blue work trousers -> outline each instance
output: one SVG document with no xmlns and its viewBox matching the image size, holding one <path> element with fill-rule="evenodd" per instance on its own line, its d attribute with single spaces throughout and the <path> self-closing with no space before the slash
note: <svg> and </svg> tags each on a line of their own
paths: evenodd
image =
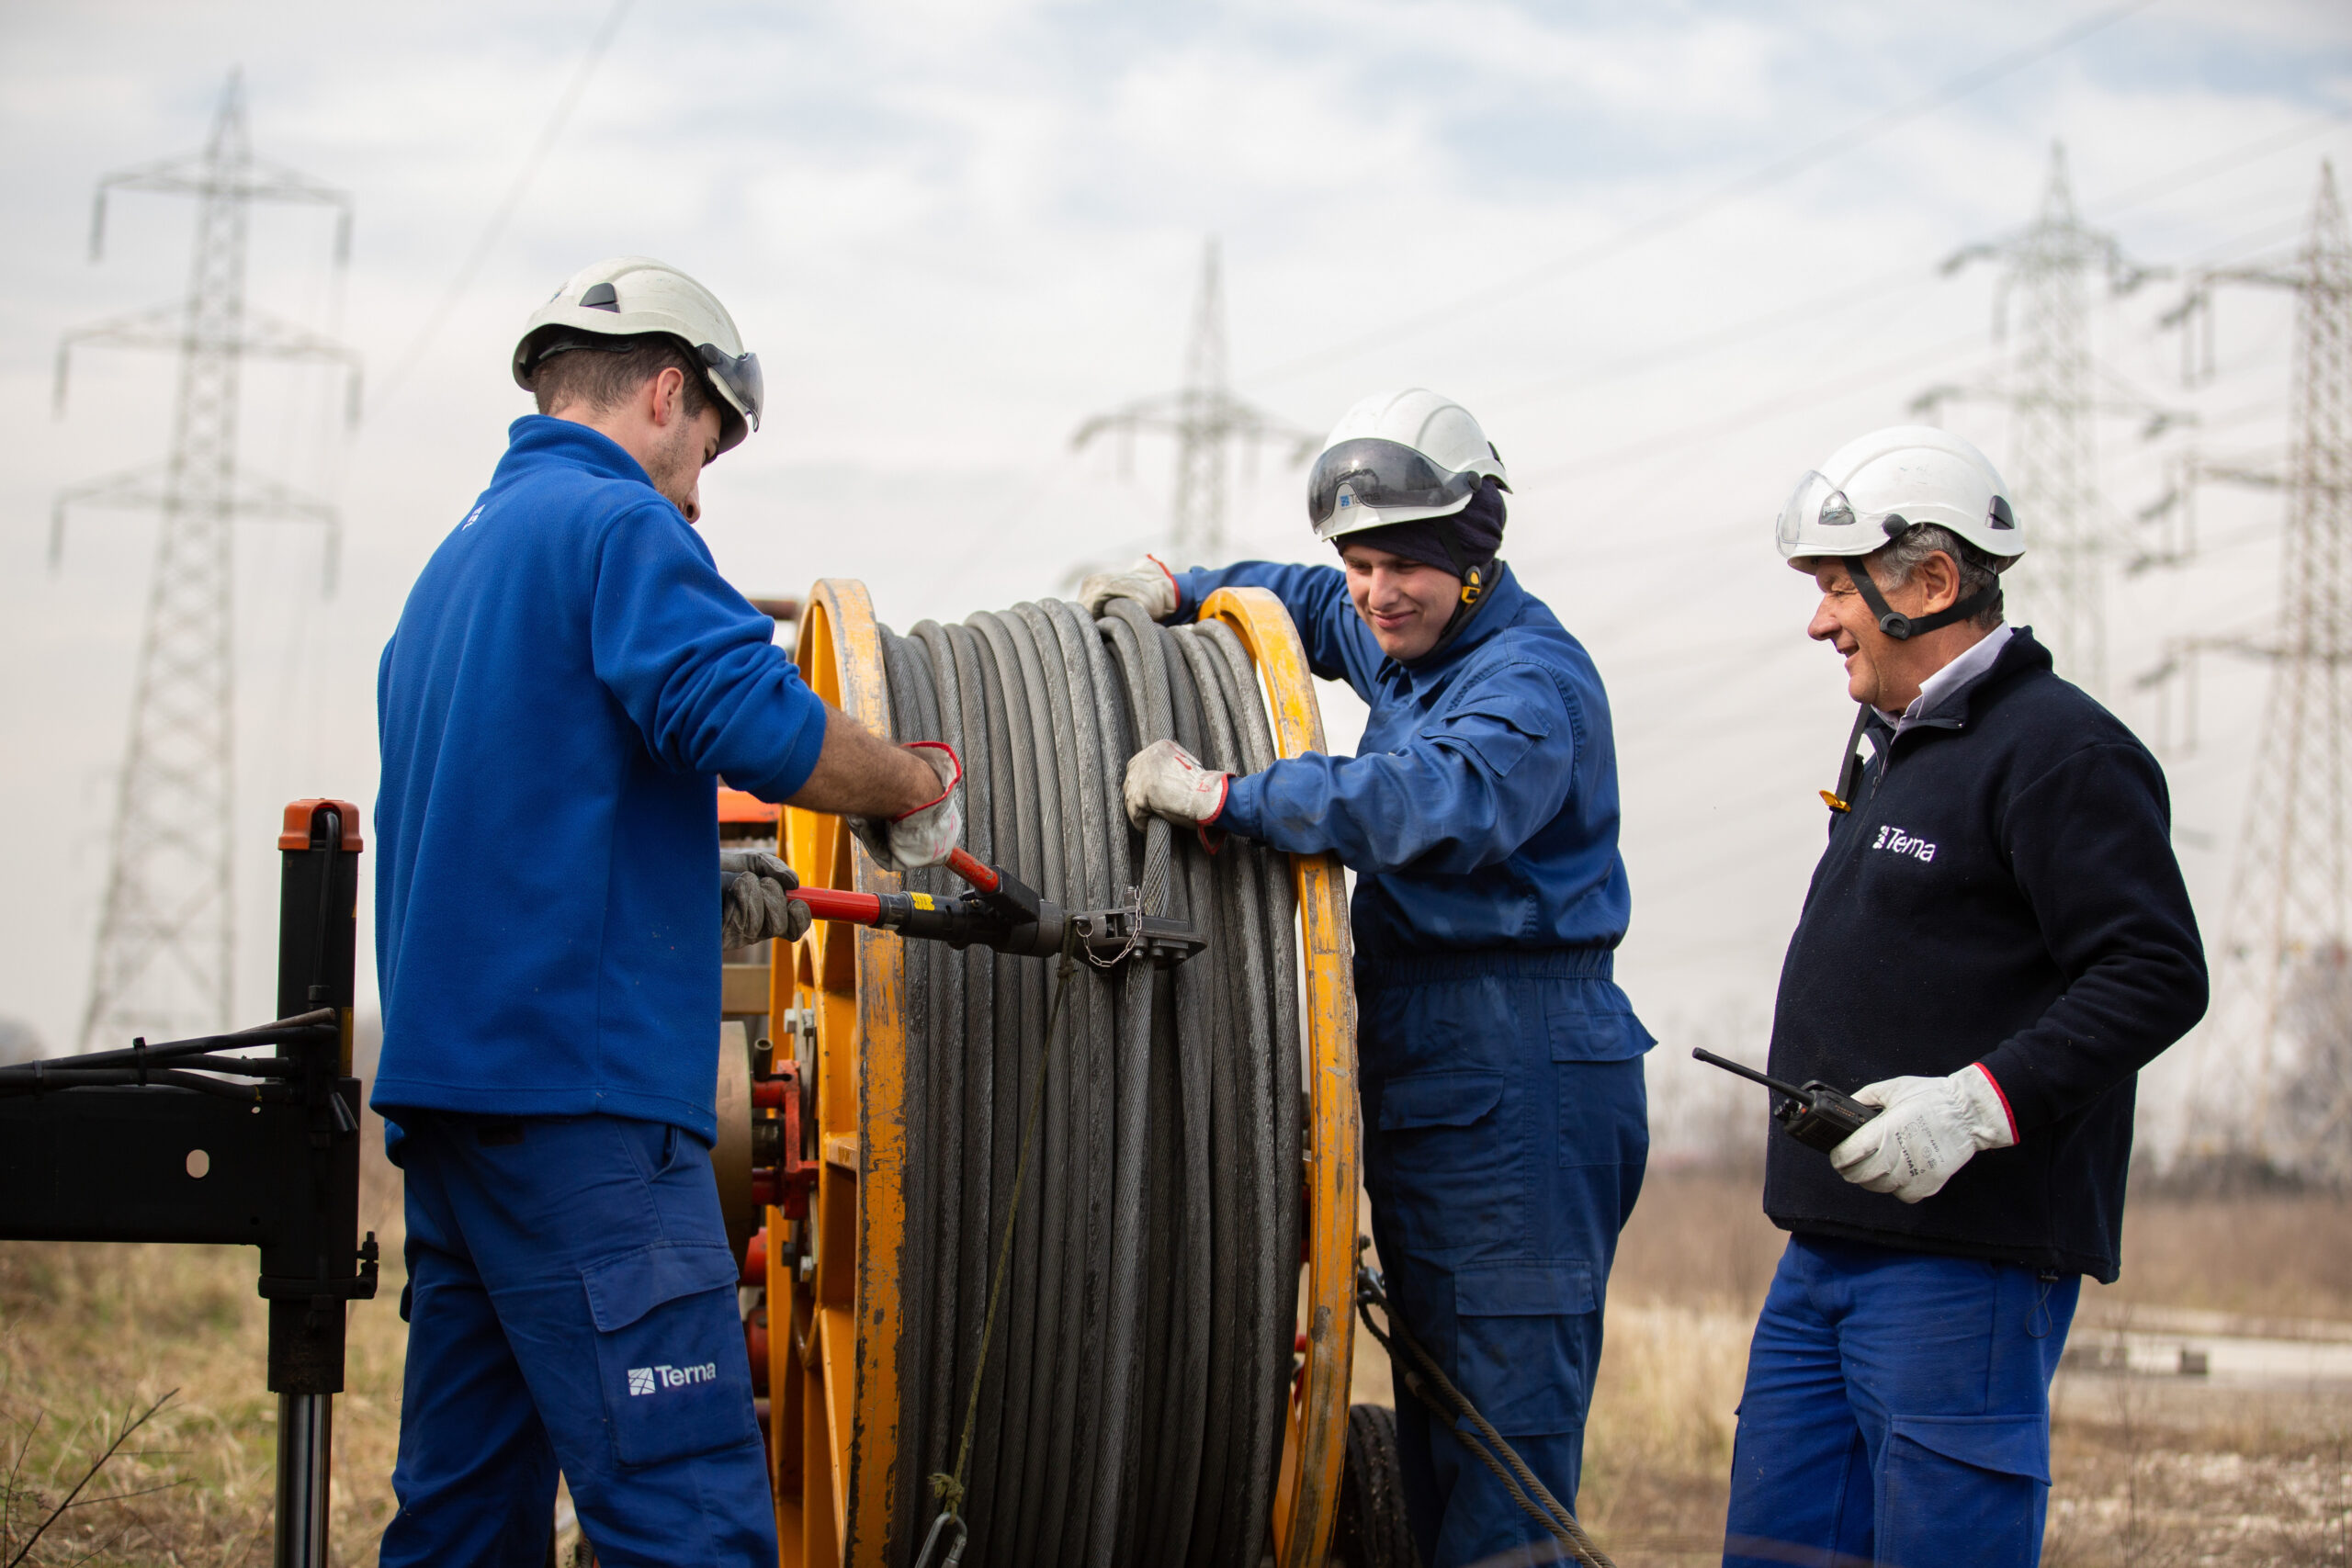
<svg viewBox="0 0 2352 1568">
<path fill-rule="evenodd" d="M 706 1145 L 674 1125 L 606 1116 L 510 1120 L 413 1111 L 402 1114 L 411 1322 L 394 1488 L 400 1506 L 381 1541 L 381 1564 L 467 1568 L 539 1568 L 546 1562 L 559 1469 L 567 1482 L 584 1532 L 605 1568 L 684 1564 L 773 1567 L 777 1560 L 773 1508 L 737 1302 L 738 1265 L 729 1255 Z"/>
<path fill-rule="evenodd" d="M 1580 1474 L 1583 1427 L 1601 1348 L 1604 1292 L 1617 1239 L 1640 1191 L 1648 1146 L 1642 1051 L 1650 1043 L 1608 974 L 1605 952 L 1417 961 L 1358 977 L 1366 1182 L 1375 1237 L 1391 1299 L 1404 1325 L 1562 1504 L 1573 1508 Z M 1401 1363 L 1396 1379 L 1399 1450 L 1408 1517 L 1427 1568 L 1557 1560 L 1553 1537 L 1407 1387 Z"/>
<path fill-rule="evenodd" d="M 1736 1438 L 1724 1558 L 1725 1568 L 2029 1568 L 2040 1561 L 2050 1483 L 2049 1390 L 2080 1294 L 2080 1276 L 2040 1275 L 2027 1268 L 1800 1235 L 1788 1243 L 1755 1331 Z"/>
</svg>

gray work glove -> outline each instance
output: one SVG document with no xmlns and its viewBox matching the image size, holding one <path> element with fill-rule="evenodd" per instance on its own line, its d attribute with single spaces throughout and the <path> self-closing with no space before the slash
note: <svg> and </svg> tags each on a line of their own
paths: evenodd
<svg viewBox="0 0 2352 1568">
<path fill-rule="evenodd" d="M 719 856 L 722 888 L 722 949 L 730 951 L 773 938 L 797 942 L 808 930 L 813 920 L 808 905 L 786 896 L 798 886 L 796 874 L 781 858 L 764 852 L 723 852 Z"/>
<path fill-rule="evenodd" d="M 1917 1203 L 1935 1195 L 1976 1153 L 2012 1146 L 2018 1139 L 2005 1097 L 1989 1071 L 1978 1063 L 1944 1077 L 1900 1077 L 1867 1085 L 1852 1095 L 1857 1101 L 1884 1109 L 1830 1151 L 1831 1161 L 1843 1179 L 1867 1190 L 1894 1195 L 1905 1203 Z"/>
<path fill-rule="evenodd" d="M 1108 600 L 1118 596 L 1137 601 L 1155 622 L 1175 614 L 1181 595 L 1172 573 L 1156 558 L 1148 554 L 1123 571 L 1092 573 L 1080 583 L 1078 595 L 1091 615 L 1100 617 Z"/>
</svg>

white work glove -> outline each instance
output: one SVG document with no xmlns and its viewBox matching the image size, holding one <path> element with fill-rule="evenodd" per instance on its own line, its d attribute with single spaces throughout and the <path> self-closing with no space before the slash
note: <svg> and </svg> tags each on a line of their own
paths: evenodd
<svg viewBox="0 0 2352 1568">
<path fill-rule="evenodd" d="M 1977 1152 L 2011 1146 L 2018 1140 L 2006 1102 L 1987 1068 L 1973 1064 L 1945 1077 L 1900 1077 L 1862 1087 L 1851 1098 L 1884 1109 L 1831 1151 L 1830 1159 L 1841 1177 L 1865 1190 L 1890 1194 L 1914 1204 L 1936 1194 Z"/>
<path fill-rule="evenodd" d="M 934 769 L 942 792 L 931 801 L 890 819 L 851 817 L 846 819 L 851 829 L 880 863 L 904 872 L 943 863 L 959 844 L 963 827 L 957 786 L 963 774 L 959 759 L 950 746 L 934 740 L 908 743 L 904 749 L 914 753 Z"/>
<path fill-rule="evenodd" d="M 761 852 L 723 852 L 719 857 L 722 878 L 722 949 L 730 951 L 773 938 L 797 942 L 810 928 L 811 917 L 808 904 L 786 897 L 798 885 L 796 874 L 779 856 Z"/>
<path fill-rule="evenodd" d="M 1130 759 L 1124 781 L 1124 797 L 1128 819 L 1140 831 L 1151 816 L 1159 816 L 1182 826 L 1202 826 L 1214 821 L 1223 809 L 1231 775 L 1206 767 L 1171 739 L 1154 742 Z"/>
<path fill-rule="evenodd" d="M 1180 595 L 1173 575 L 1154 557 L 1148 555 L 1123 571 L 1092 573 L 1081 581 L 1077 594 L 1091 616 L 1100 616 L 1107 601 L 1116 596 L 1136 600 L 1155 622 L 1175 614 Z"/>
</svg>

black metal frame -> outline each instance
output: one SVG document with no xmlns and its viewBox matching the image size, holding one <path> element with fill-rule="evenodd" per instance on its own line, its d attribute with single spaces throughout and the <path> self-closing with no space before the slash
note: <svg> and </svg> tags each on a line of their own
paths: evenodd
<svg viewBox="0 0 2352 1568">
<path fill-rule="evenodd" d="M 244 1032 L 0 1068 L 0 1238 L 251 1245 L 260 1248 L 259 1294 L 269 1302 L 267 1387 L 279 1397 L 276 1549 L 277 1568 L 324 1568 L 333 1396 L 344 1388 L 346 1303 L 376 1295 L 379 1254 L 373 1232 L 357 1236 L 361 1085 L 350 1073 L 358 843 L 354 806 L 324 799 L 288 807 L 281 884 L 277 1021 Z M 274 1045 L 272 1056 L 223 1055 L 223 1052 Z"/>
</svg>

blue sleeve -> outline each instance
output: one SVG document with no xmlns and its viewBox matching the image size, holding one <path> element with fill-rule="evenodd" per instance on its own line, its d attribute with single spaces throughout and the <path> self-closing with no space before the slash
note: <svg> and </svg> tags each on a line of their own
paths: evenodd
<svg viewBox="0 0 2352 1568">
<path fill-rule="evenodd" d="M 1261 773 L 1233 779 L 1217 825 L 1291 853 L 1336 852 L 1346 865 L 1362 873 L 1386 874 L 1407 867 L 1458 874 L 1501 863 L 1554 818 L 1566 802 L 1576 762 L 1577 728 L 1557 681 L 1535 665 L 1508 665 L 1478 681 L 1396 751 L 1351 758 L 1310 754 L 1277 762 Z"/>
<path fill-rule="evenodd" d="M 1383 657 L 1350 602 L 1344 572 L 1334 567 L 1247 561 L 1220 569 L 1195 568 L 1175 575 L 1180 595 L 1177 620 L 1195 619 L 1204 602 L 1219 588 L 1228 586 L 1258 586 L 1272 591 L 1288 611 L 1300 634 L 1312 673 L 1320 678 L 1345 681 L 1368 698 L 1370 675 Z"/>
<path fill-rule="evenodd" d="M 773 643 L 774 625 L 720 576 L 700 537 L 670 508 L 646 506 L 625 513 L 606 529 L 597 554 L 590 635 L 595 673 L 629 716 L 657 760 L 679 771 L 722 774 L 730 785 L 774 803 L 799 791 L 817 763 L 828 720 L 824 704 L 803 682 L 788 657 Z"/>
</svg>

